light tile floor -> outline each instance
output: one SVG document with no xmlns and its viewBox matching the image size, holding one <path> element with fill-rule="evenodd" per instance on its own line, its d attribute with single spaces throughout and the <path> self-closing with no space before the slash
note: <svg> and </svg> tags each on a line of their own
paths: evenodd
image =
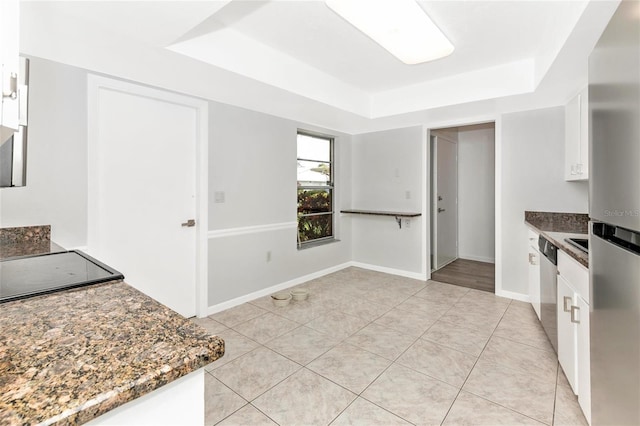
<svg viewBox="0 0 640 426">
<path fill-rule="evenodd" d="M 309 300 L 280 308 L 274 306 L 268 296 L 195 321 L 213 333 L 222 337 L 226 344 L 226 356 L 207 367 L 205 399 L 207 425 L 492 425 L 587 425 L 554 353 L 530 305 L 502 298 L 483 292 L 432 281 L 425 282 L 354 268 L 349 268 L 299 286 L 310 290 Z"/>
</svg>

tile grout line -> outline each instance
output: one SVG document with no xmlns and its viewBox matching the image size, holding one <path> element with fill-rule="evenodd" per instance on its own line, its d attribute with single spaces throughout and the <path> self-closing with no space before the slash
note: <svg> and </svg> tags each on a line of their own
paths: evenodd
<svg viewBox="0 0 640 426">
<path fill-rule="evenodd" d="M 554 425 L 555 421 L 556 408 L 558 391 L 558 384 L 560 371 L 561 367 L 558 360 L 556 367 L 557 368 L 556 375 L 556 380 L 554 392 L 554 400 L 552 416 L 552 421 L 551 425 Z"/>
<path fill-rule="evenodd" d="M 552 413 L 552 421 L 551 425 L 545 422 L 538 419 L 534 418 L 529 415 L 491 400 L 485 397 L 476 394 L 467 390 L 465 391 L 475 396 L 483 399 L 491 403 L 499 406 L 541 423 L 549 426 L 553 425 L 553 420 L 555 412 L 555 395 L 557 391 L 557 378 L 556 381 L 554 395 L 554 410 Z M 477 363 L 484 352 L 488 344 L 494 336 L 495 331 L 500 323 L 504 318 L 504 316 L 509 308 L 513 304 L 510 302 L 508 306 L 485 345 L 481 353 L 478 357 L 475 364 L 470 371 L 468 376 L 463 385 L 467 382 L 468 378 L 471 374 L 475 368 Z M 513 371 L 520 371 L 510 367 L 504 366 L 502 367 Z M 462 390 L 462 386 L 459 392 L 454 401 L 458 398 L 459 394 Z M 508 339 L 506 339 L 516 343 L 521 343 Z M 498 365 L 492 362 L 491 362 L 493 365 Z M 495 337 L 502 338 L 501 336 L 497 336 Z M 448 411 L 447 417 L 449 413 Z"/>
<path fill-rule="evenodd" d="M 421 335 L 415 338 L 413 342 L 392 361 L 390 365 L 386 368 L 373 380 L 362 391 L 358 396 L 373 404 L 382 409 L 411 424 L 415 424 L 414 423 L 397 414 L 392 412 L 381 406 L 363 396 L 364 392 L 374 383 L 390 368 L 395 365 L 406 368 L 424 376 L 437 381 L 451 386 L 452 385 L 439 379 L 426 374 L 420 372 L 412 368 L 397 363 L 397 360 L 401 358 L 405 353 L 415 345 L 429 329 L 431 329 L 436 322 L 445 314 L 443 313 L 439 318 L 435 320 L 433 324 L 428 327 Z M 416 292 L 413 296 L 428 286 L 429 284 Z"/>
<path fill-rule="evenodd" d="M 244 401 L 247 402 L 239 408 L 233 411 L 233 412 L 213 424 L 215 425 L 220 423 L 240 410 L 244 407 L 250 403 L 244 398 L 228 386 L 223 382 L 214 376 L 209 372 L 204 372 L 207 374 L 211 375 L 212 378 L 217 381 L 232 392 L 235 396 L 236 395 Z M 205 411 L 206 413 L 206 409 L 205 407 Z M 205 422 L 206 424 L 206 420 L 205 418 Z"/>
<path fill-rule="evenodd" d="M 361 330 L 360 328 L 359 330 L 341 340 L 335 345 L 304 365 L 268 347 L 264 344 L 257 342 L 258 346 L 246 353 L 235 358 L 228 363 L 234 362 L 238 359 L 262 347 L 263 348 L 271 351 L 293 363 L 297 364 L 301 367 L 266 390 L 250 400 L 246 405 L 251 405 L 262 413 L 260 409 L 253 404 L 254 401 L 303 369 L 307 370 L 311 373 L 323 378 L 357 396 L 349 405 L 355 401 L 359 395 L 328 378 L 308 368 L 307 365 L 324 355 L 338 345 L 344 342 L 347 338 Z M 297 327 L 271 339 L 265 343 L 276 339 L 287 333 L 306 326 L 306 324 L 299 324 L 299 327 Z M 227 387 L 229 387 L 212 374 L 210 373 L 213 377 Z M 327 334 L 309 327 L 308 328 L 322 334 Z M 264 414 L 275 423 L 278 424 L 275 420 L 270 417 L 265 413 Z M 244 336 L 241 332 L 231 328 L 234 331 Z M 249 340 L 255 341 L 245 335 Z M 240 395 L 239 396 L 246 401 L 246 399 Z M 229 388 L 235 393 L 237 394 L 233 389 Z M 242 407 L 234 412 L 234 413 L 240 410 Z M 343 410 L 336 418 L 344 411 Z"/>
<path fill-rule="evenodd" d="M 353 401 L 358 398 L 359 394 L 356 394 L 350 390 L 339 384 L 334 382 L 330 379 L 314 371 L 307 368 L 306 365 L 307 365 L 336 347 L 350 337 L 360 331 L 365 327 L 372 323 L 374 321 L 370 321 L 369 323 L 350 334 L 341 340 L 335 345 L 305 365 L 303 365 L 272 349 L 268 347 L 264 344 L 256 341 L 231 327 L 228 328 L 256 343 L 259 345 L 246 353 L 239 356 L 228 362 L 229 364 L 262 347 L 263 348 L 272 352 L 300 366 L 298 369 L 260 394 L 258 395 L 242 407 L 235 411 L 231 415 L 238 411 L 245 406 L 249 404 L 253 406 L 259 411 L 263 412 L 260 410 L 251 403 L 292 376 L 301 370 L 304 369 L 323 378 L 346 390 L 351 393 L 356 395 L 356 398 L 347 406 L 350 406 Z M 266 310 L 258 306 L 252 305 L 260 309 L 265 310 L 265 312 L 255 317 L 242 322 L 235 325 L 239 325 L 265 315 L 268 313 L 272 313 L 277 316 L 283 317 L 279 315 L 274 312 Z M 213 373 L 205 370 L 205 374 L 206 373 L 210 374 L 213 378 L 217 380 L 230 390 L 241 398 L 246 401 L 246 399 L 234 391 L 230 388 L 223 382 L 213 375 Z M 304 324 L 297 323 L 299 326 L 293 329 L 287 331 L 278 336 L 274 337 L 265 343 L 267 343 L 287 333 L 304 326 L 314 320 L 311 320 Z M 309 327 L 307 327 L 315 331 L 323 334 L 327 334 Z M 226 326 L 225 324 L 212 318 L 211 319 Z M 270 419 L 276 423 L 273 419 L 264 413 L 269 419 Z M 346 315 L 356 317 L 356 316 L 347 314 L 343 312 Z M 341 412 L 336 418 L 344 411 L 343 409 Z M 328 311 L 333 312 L 334 310 Z M 358 317 L 356 318 L 362 319 Z M 284 319 L 290 320 L 286 318 Z"/>
<path fill-rule="evenodd" d="M 418 336 L 401 354 L 397 357 L 380 373 L 363 389 L 360 393 L 356 394 L 356 398 L 331 421 L 330 424 L 334 422 L 338 417 L 340 417 L 353 402 L 359 398 L 363 398 L 363 399 L 388 412 L 405 421 L 409 422 L 411 424 L 415 424 L 412 422 L 410 422 L 397 414 L 390 411 L 369 400 L 361 395 L 376 381 L 393 365 L 394 365 L 396 360 L 410 348 L 412 347 L 419 338 Z M 364 328 L 374 323 L 377 319 L 369 322 Z M 350 337 L 358 333 L 356 332 L 351 335 Z M 329 379 L 321 375 L 321 376 L 328 380 Z M 394 307 L 390 310 L 395 309 Z M 362 330 L 361 328 L 358 332 Z M 373 354 L 379 356 L 381 355 Z M 370 353 L 372 352 L 366 351 Z"/>
<path fill-rule="evenodd" d="M 447 382 L 424 373 L 418 371 L 410 367 L 405 366 L 397 363 L 397 360 L 417 342 L 438 320 L 433 321 L 435 322 L 424 331 L 420 336 L 416 337 L 412 343 L 397 357 L 377 376 L 367 385 L 363 391 L 358 394 L 356 394 L 354 392 L 340 384 L 327 377 L 308 368 L 307 365 L 319 358 L 328 352 L 333 349 L 338 345 L 345 342 L 348 338 L 356 334 L 360 331 L 376 321 L 375 319 L 371 321 L 363 327 L 350 335 L 341 340 L 338 344 L 329 349 L 302 367 L 307 370 L 314 374 L 316 374 L 324 379 L 329 381 L 342 388 L 356 395 L 356 397 L 352 402 L 333 419 L 332 422 L 338 417 L 359 397 L 360 397 L 382 409 L 389 412 L 394 415 L 411 424 L 413 423 L 395 413 L 391 412 L 385 408 L 378 405 L 362 396 L 362 392 L 363 393 L 383 374 L 393 365 L 395 364 L 401 367 L 406 368 L 426 377 L 437 381 L 438 382 L 443 383 L 447 385 L 452 386 L 451 384 Z M 255 398 L 249 403 L 251 403 L 262 395 L 275 387 L 294 374 L 301 370 L 299 369 L 293 373 L 289 376 L 276 384 Z M 273 351 L 289 360 L 298 364 L 297 362 L 273 350 L 258 342 L 258 344 L 264 347 Z M 459 297 L 454 304 L 455 305 L 463 296 Z M 407 299 L 412 296 L 408 296 L 402 303 L 407 300 Z M 381 356 L 368 351 L 366 351 L 373 354 L 377 356 Z M 314 329 L 312 329 L 321 333 L 323 332 Z M 396 309 L 393 306 L 390 310 Z M 455 350 L 458 352 L 464 353 L 465 352 Z M 300 326 L 307 326 L 304 324 Z M 445 314 L 441 314 L 442 317 Z M 344 313 L 348 316 L 349 314 Z M 419 289 L 416 293 L 420 291 Z M 397 332 L 396 330 L 392 329 L 393 330 Z M 274 338 L 270 340 L 274 340 Z M 343 313 L 345 312 L 340 311 Z M 335 309 L 338 310 L 340 309 Z M 354 315 L 349 315 L 352 316 Z M 390 327 L 385 327 L 388 328 Z M 408 336 L 411 337 L 413 336 Z M 383 358 L 385 357 L 380 357 Z M 455 403 L 455 398 L 454 401 Z"/>
<path fill-rule="evenodd" d="M 345 312 L 346 309 L 340 308 L 332 309 L 323 314 L 309 320 L 303 323 L 295 320 L 290 319 L 278 312 L 266 309 L 258 305 L 251 305 L 264 311 L 259 315 L 253 318 L 248 319 L 228 328 L 246 338 L 250 341 L 255 342 L 257 346 L 244 354 L 240 355 L 229 362 L 232 363 L 248 354 L 253 352 L 261 347 L 270 351 L 297 365 L 295 371 L 276 383 L 260 394 L 253 398 L 237 410 L 227 416 L 222 421 L 233 415 L 246 406 L 250 405 L 255 409 L 277 424 L 273 419 L 263 412 L 253 404 L 256 400 L 294 375 L 298 373 L 303 369 L 326 380 L 356 396 L 356 397 L 327 424 L 333 424 L 359 397 L 381 409 L 413 425 L 413 423 L 362 396 L 364 392 L 394 365 L 402 367 L 434 380 L 452 386 L 447 382 L 398 363 L 397 361 L 421 339 L 447 349 L 455 351 L 467 355 L 473 355 L 455 348 L 451 348 L 434 341 L 427 339 L 423 339 L 430 329 L 448 313 L 469 293 L 469 289 L 461 296 L 457 298 L 449 308 L 441 313 L 418 337 L 408 336 L 414 339 L 401 353 L 392 360 L 371 351 L 352 344 L 346 341 L 372 324 L 388 329 L 400 334 L 404 334 L 392 328 L 374 322 L 394 309 L 408 313 L 414 313 L 418 315 L 426 314 L 422 312 L 413 311 L 405 308 L 398 307 L 413 297 L 424 300 L 430 299 L 415 295 L 429 287 L 431 284 L 428 280 L 426 285 L 410 294 L 402 293 L 407 296 L 400 302 L 392 306 L 384 304 L 381 305 L 390 308 L 382 314 L 371 320 L 359 316 L 350 312 Z M 367 320 L 367 322 L 361 327 L 341 338 L 334 344 L 323 352 L 308 362 L 302 364 L 277 351 L 267 346 L 268 343 L 296 330 L 298 330 L 302 327 L 306 327 L 320 334 L 330 335 L 331 334 L 320 331 L 306 325 L 316 319 L 335 311 L 338 311 L 343 314 L 349 316 Z M 361 392 L 357 393 L 310 369 L 307 366 L 342 344 L 348 344 L 390 362 L 390 364 L 372 380 L 369 383 Z M 268 313 L 272 313 L 276 316 L 298 324 L 293 328 L 275 336 L 264 343 L 257 342 L 250 337 L 245 335 L 234 328 L 239 325 L 266 315 Z M 505 309 L 501 315 L 497 323 L 493 328 L 489 337 L 485 343 L 482 350 L 476 359 L 455 396 L 441 423 L 444 422 L 450 413 L 453 406 L 458 399 L 469 378 L 494 335 L 498 326 L 505 317 L 506 312 L 513 305 L 513 301 L 509 301 Z M 527 415 L 503 406 L 495 402 L 469 392 L 469 393 L 486 401 L 534 420 L 539 421 Z M 245 401 L 248 401 L 242 397 L 213 375 L 214 369 L 206 372 Z M 556 369 L 556 378 L 554 398 L 554 411 L 552 414 L 552 420 L 555 413 L 555 404 L 558 387 L 557 374 Z M 470 330 L 475 329 L 453 323 L 449 323 L 445 318 L 444 323 Z M 376 304 L 380 305 L 377 301 L 363 297 L 363 302 Z M 359 301 L 357 295 L 349 295 L 345 296 Z M 214 321 L 221 324 L 227 328 L 226 324 L 211 318 Z M 384 287 L 374 289 L 367 293 L 380 290 Z M 503 338 L 512 342 L 516 342 L 509 338 Z M 543 350 L 539 348 L 527 345 L 536 349 Z M 481 308 L 482 304 L 475 304 Z M 524 345 L 526 344 L 522 342 L 517 342 Z M 345 277 L 348 280 L 353 278 Z M 447 283 L 443 284 L 452 285 Z"/>
<path fill-rule="evenodd" d="M 279 426 L 281 425 L 274 419 L 254 405 L 252 402 L 248 402 L 250 403 L 246 404 L 251 406 L 259 412 L 261 413 L 275 424 Z"/>
<path fill-rule="evenodd" d="M 417 337 L 404 351 L 393 360 L 391 360 L 389 365 L 370 382 L 360 393 L 356 393 L 335 382 L 331 379 L 323 375 L 312 370 L 308 370 L 324 378 L 356 395 L 356 398 L 352 401 L 337 415 L 333 418 L 329 424 L 333 423 L 359 398 L 363 399 L 383 410 L 411 424 L 415 424 L 407 420 L 397 414 L 390 411 L 385 408 L 378 405 L 362 396 L 363 393 L 381 376 L 393 365 L 394 365 L 396 360 L 414 344 L 421 337 Z M 378 317 L 370 321 L 363 327 L 351 334 L 338 344 L 346 343 L 346 340 L 355 335 L 370 325 L 375 323 L 375 321 L 397 307 L 399 305 L 396 305 Z M 350 344 L 352 346 L 386 360 L 389 361 L 388 359 L 358 346 Z M 396 332 L 398 332 L 391 328 L 376 324 L 380 326 Z M 400 304 L 414 295 L 412 294 L 402 301 Z M 421 290 L 417 290 L 416 293 L 420 291 Z M 315 359 L 321 358 L 320 356 Z"/>
<path fill-rule="evenodd" d="M 511 304 L 511 301 L 507 306 L 500 319 L 494 328 L 491 334 L 485 343 L 483 348 L 479 355 L 477 356 L 476 360 L 473 365 L 466 377 L 463 383 L 460 387 L 456 396 L 452 402 L 443 419 L 441 425 L 443 424 L 450 413 L 452 408 L 454 405 L 472 373 L 490 341 L 494 334 L 497 327 L 504 317 L 505 314 Z"/>
</svg>

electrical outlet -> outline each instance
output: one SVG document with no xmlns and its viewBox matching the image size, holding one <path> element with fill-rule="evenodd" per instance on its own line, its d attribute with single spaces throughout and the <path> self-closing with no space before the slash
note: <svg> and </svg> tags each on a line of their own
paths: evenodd
<svg viewBox="0 0 640 426">
<path fill-rule="evenodd" d="M 411 199 L 411 192 L 410 190 L 406 190 L 405 193 L 405 197 L 407 200 Z"/>
<path fill-rule="evenodd" d="M 215 191 L 214 194 L 214 202 L 217 203 L 224 203 L 225 201 L 225 192 L 223 191 Z"/>
</svg>

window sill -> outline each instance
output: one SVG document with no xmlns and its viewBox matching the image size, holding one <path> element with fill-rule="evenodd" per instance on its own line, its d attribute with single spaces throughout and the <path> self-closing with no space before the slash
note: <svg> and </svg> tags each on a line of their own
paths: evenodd
<svg viewBox="0 0 640 426">
<path fill-rule="evenodd" d="M 297 248 L 299 251 L 309 249 L 315 247 L 322 246 L 338 242 L 340 242 L 340 240 L 336 238 L 329 238 L 327 239 L 323 239 L 323 240 L 306 243 L 305 243 L 301 245 L 297 245 Z"/>
</svg>

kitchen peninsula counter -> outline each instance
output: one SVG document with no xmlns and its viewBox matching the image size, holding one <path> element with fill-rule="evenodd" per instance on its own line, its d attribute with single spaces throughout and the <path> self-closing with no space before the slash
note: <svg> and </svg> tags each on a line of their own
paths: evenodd
<svg viewBox="0 0 640 426">
<path fill-rule="evenodd" d="M 119 406 L 153 391 L 214 361 L 224 354 L 224 341 L 218 337 L 208 335 L 205 330 L 120 280 L 1 304 L 0 305 L 0 425 L 46 424 L 80 424 L 91 420 Z"/>
</svg>

